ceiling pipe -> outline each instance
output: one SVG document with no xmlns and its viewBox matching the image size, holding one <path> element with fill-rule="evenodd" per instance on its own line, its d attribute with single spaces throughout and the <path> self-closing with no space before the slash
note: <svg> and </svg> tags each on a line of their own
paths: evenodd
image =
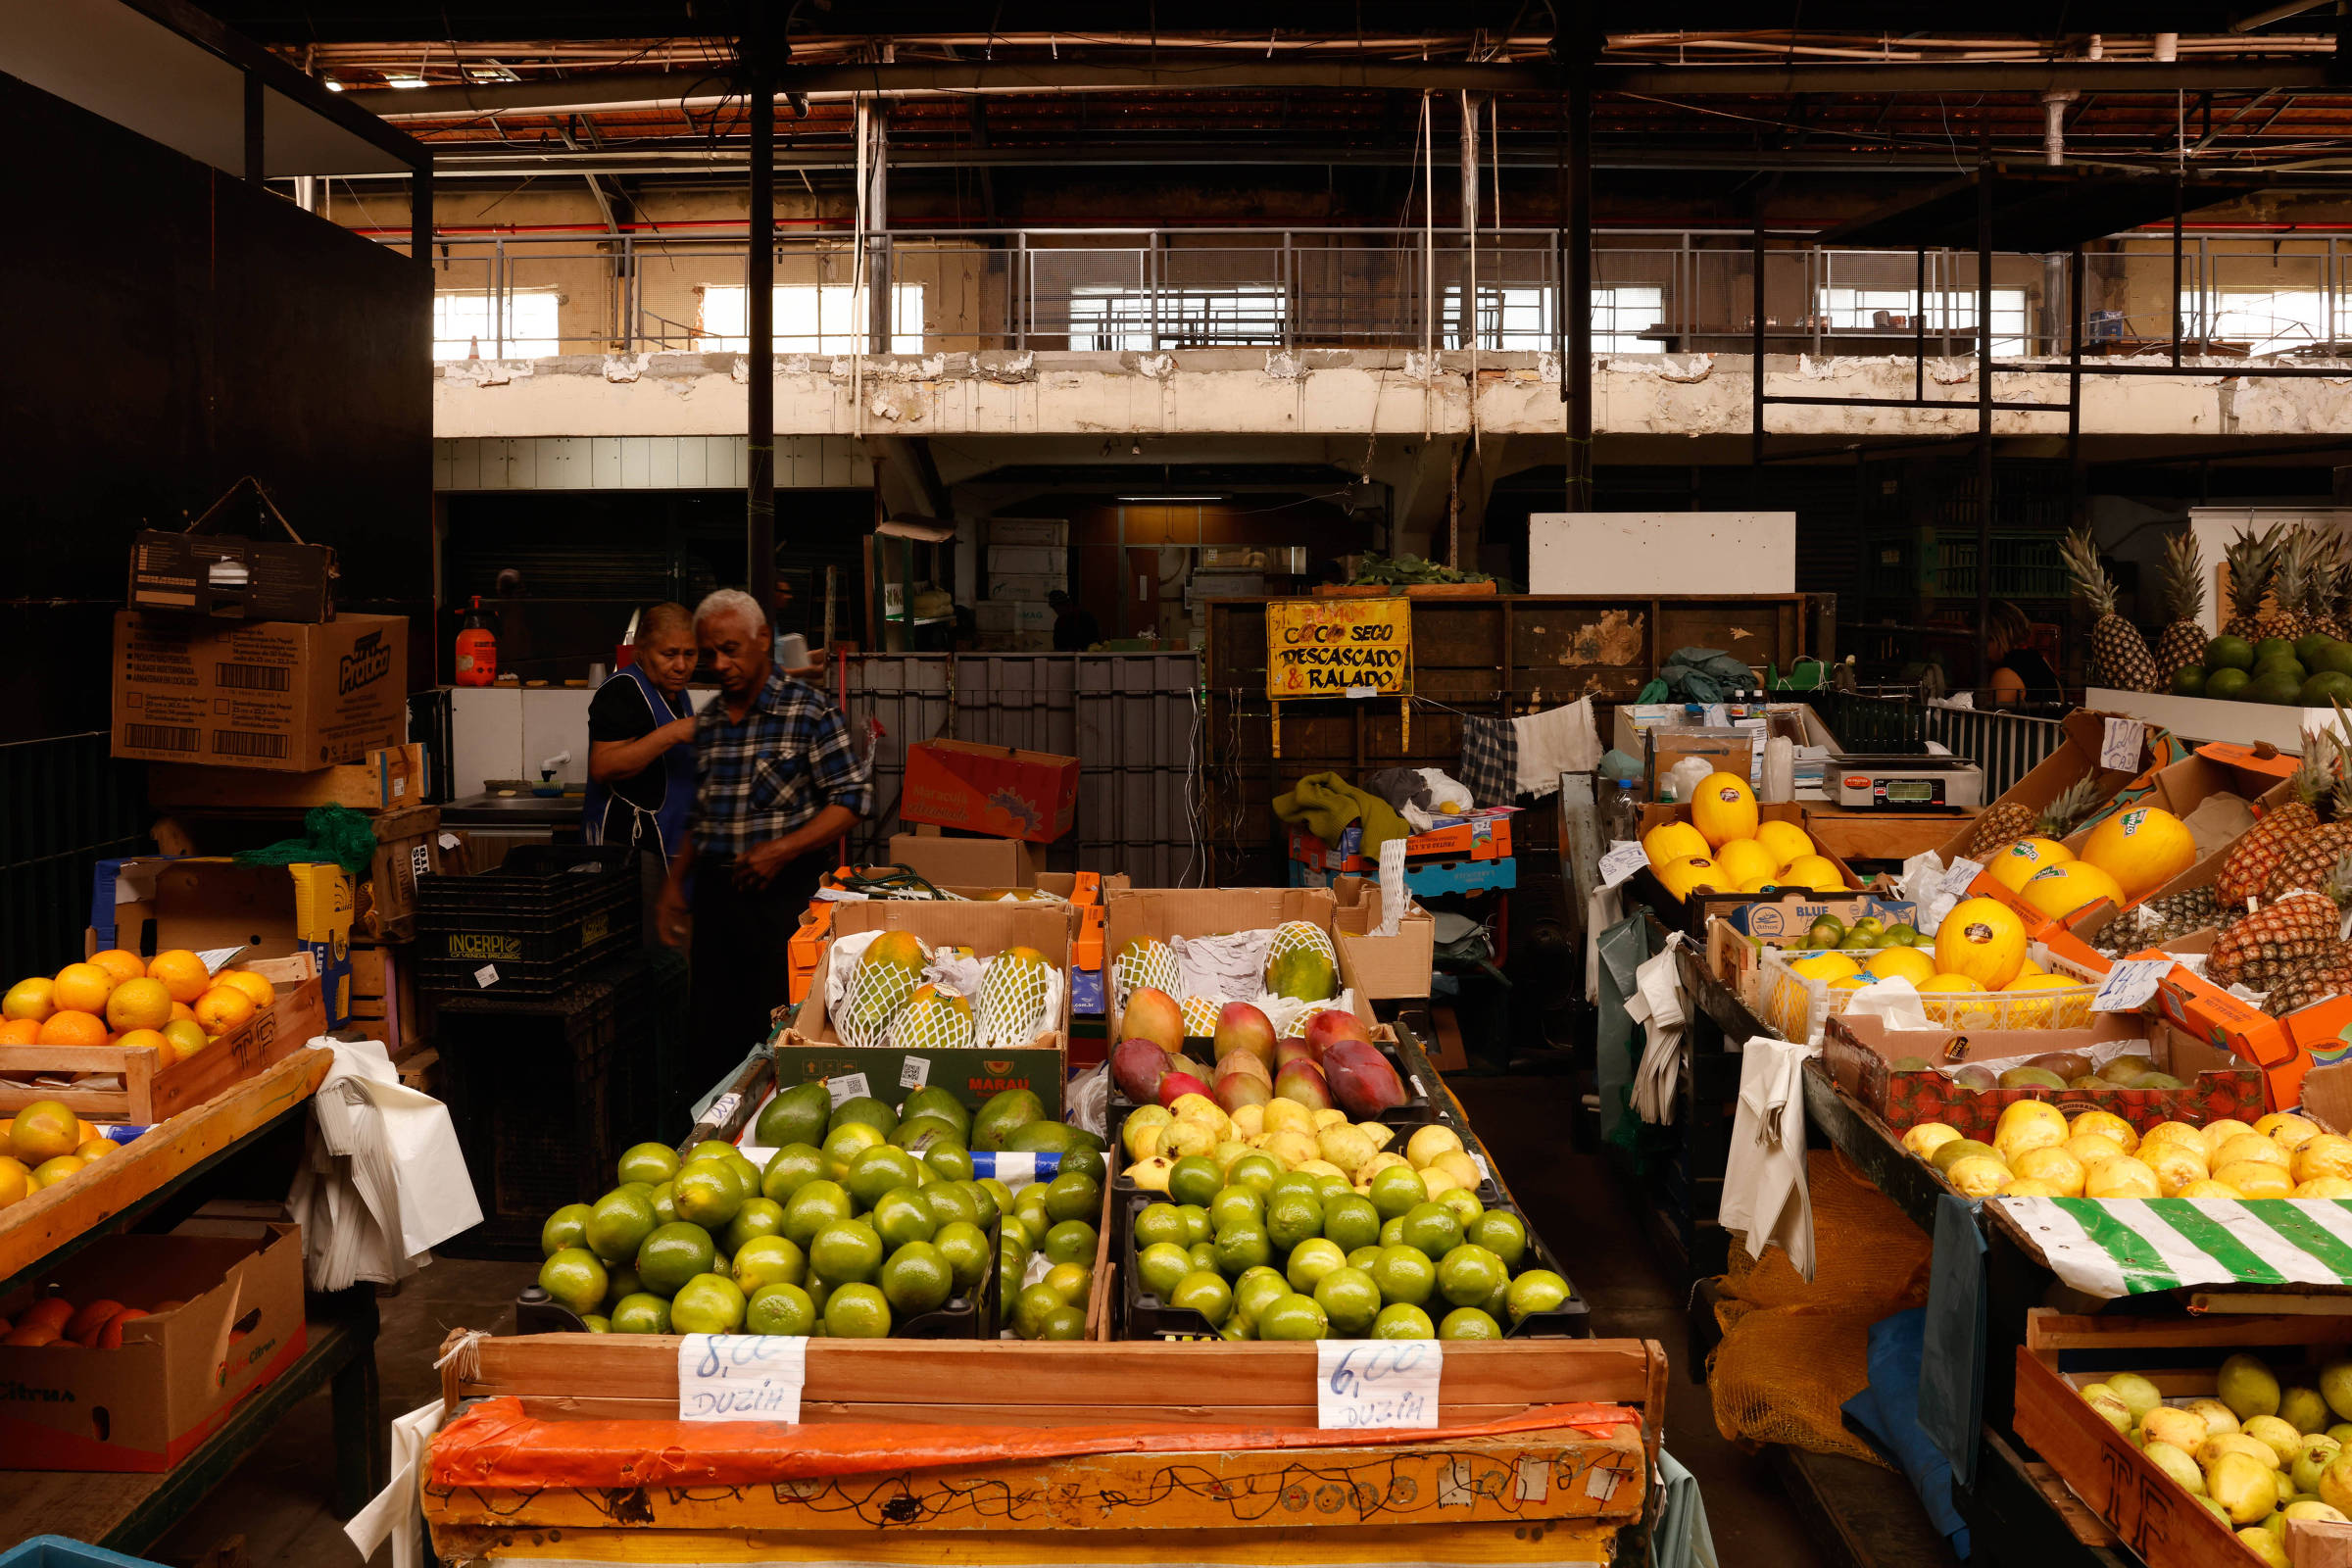
<svg viewBox="0 0 2352 1568">
<path fill-rule="evenodd" d="M 2233 20 L 2228 24 L 2230 31 L 2236 33 L 2247 33 L 2269 24 L 2321 8 L 2327 0 L 2287 0 L 2287 3 L 2275 5 Z"/>
<path fill-rule="evenodd" d="M 2042 98 L 2045 120 L 2043 143 L 2045 166 L 2062 167 L 2065 162 L 2065 139 L 2064 119 L 2067 106 L 2078 100 L 2079 94 L 2074 89 L 2061 89 L 2043 93 Z"/>
<path fill-rule="evenodd" d="M 2153 57 L 2157 62 L 2169 63 L 2178 60 L 2180 34 L 2173 32 L 2158 32 L 2153 35 Z"/>
</svg>

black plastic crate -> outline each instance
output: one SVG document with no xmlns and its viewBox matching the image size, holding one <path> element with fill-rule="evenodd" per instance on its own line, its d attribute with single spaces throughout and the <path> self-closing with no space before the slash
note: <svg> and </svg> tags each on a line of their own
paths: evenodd
<svg viewBox="0 0 2352 1568">
<path fill-rule="evenodd" d="M 1122 1238 L 1113 1251 L 1121 1271 L 1121 1340 L 1216 1340 L 1222 1337 L 1198 1311 L 1167 1305 L 1141 1284 L 1132 1238 L 1135 1218 L 1150 1202 L 1164 1200 L 1164 1194 L 1133 1194 L 1115 1200 L 1125 1211 L 1117 1217 Z M 1520 1324 L 1505 1326 L 1505 1338 L 1561 1337 L 1592 1338 L 1590 1307 L 1561 1264 L 1516 1204 L 1494 1200 L 1484 1205 L 1516 1214 L 1527 1227 L 1529 1251 L 1536 1267 L 1548 1269 L 1569 1282 L 1570 1297 L 1557 1310 L 1534 1314 Z M 1434 1322 L 1445 1314 L 1431 1313 Z"/>
<path fill-rule="evenodd" d="M 498 869 L 478 876 L 428 875 L 417 878 L 416 963 L 418 988 L 438 993 L 552 996 L 597 965 L 639 945 L 641 938 L 640 879 L 628 847 L 529 845 L 514 850 Z"/>
<path fill-rule="evenodd" d="M 635 1143 L 661 1140 L 659 1087 L 683 1041 L 685 1025 L 684 964 L 674 954 L 637 954 L 605 967 L 554 997 L 465 996 L 442 999 L 433 1009 L 433 1030 L 447 1101 L 485 1219 L 440 1249 L 457 1256 L 537 1257 L 540 1229 L 548 1215 L 564 1204 L 591 1200 L 612 1187 L 618 1154 Z"/>
</svg>

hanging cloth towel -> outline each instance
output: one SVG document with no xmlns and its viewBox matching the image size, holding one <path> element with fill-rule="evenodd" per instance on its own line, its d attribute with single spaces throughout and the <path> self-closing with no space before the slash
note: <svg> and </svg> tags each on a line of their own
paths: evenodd
<svg viewBox="0 0 2352 1568">
<path fill-rule="evenodd" d="M 1514 804 L 1518 790 L 1518 733 L 1511 720 L 1468 716 L 1463 719 L 1459 778 L 1471 793 L 1476 807 L 1500 807 Z"/>
<path fill-rule="evenodd" d="M 1589 697 L 1569 705 L 1511 720 L 1516 739 L 1515 786 L 1519 793 L 1546 799 L 1557 791 L 1559 777 L 1562 772 L 1589 773 L 1597 767 L 1602 752 Z"/>
<path fill-rule="evenodd" d="M 1657 1476 L 1660 1501 L 1656 1526 L 1650 1537 L 1650 1568 L 1718 1568 L 1718 1558 L 1698 1483 L 1693 1475 L 1662 1447 L 1658 1455 Z"/>
<path fill-rule="evenodd" d="M 1272 808 L 1276 817 L 1287 824 L 1301 826 L 1328 846 L 1337 845 L 1344 830 L 1352 823 L 1362 823 L 1361 845 L 1356 854 L 1376 859 L 1381 845 L 1392 839 L 1411 836 L 1405 821 L 1389 803 L 1329 771 L 1303 777 L 1290 793 L 1275 798 Z"/>
<path fill-rule="evenodd" d="M 1636 992 L 1626 999 L 1626 1012 L 1644 1027 L 1646 1043 L 1631 1094 L 1632 1106 L 1644 1121 L 1660 1127 L 1673 1124 L 1678 1097 L 1682 1043 L 1688 1015 L 1680 980 L 1677 950 L 1686 940 L 1684 932 L 1670 934 L 1666 947 L 1636 969 Z"/>
<path fill-rule="evenodd" d="M 1741 1080 L 1718 1215 L 1725 1230 L 1744 1231 L 1749 1255 L 1760 1258 L 1767 1244 L 1780 1244 L 1802 1278 L 1810 1283 L 1815 1271 L 1814 1239 L 1805 1170 L 1806 1126 L 1801 1076 L 1803 1062 L 1812 1053 L 1808 1046 L 1758 1036 L 1742 1047 Z"/>
</svg>

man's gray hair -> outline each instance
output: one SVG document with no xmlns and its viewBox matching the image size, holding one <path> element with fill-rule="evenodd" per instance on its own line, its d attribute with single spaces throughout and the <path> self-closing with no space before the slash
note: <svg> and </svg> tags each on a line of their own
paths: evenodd
<svg viewBox="0 0 2352 1568">
<path fill-rule="evenodd" d="M 714 591 L 701 601 L 694 613 L 693 620 L 698 633 L 702 624 L 713 618 L 741 615 L 754 630 L 763 629 L 767 624 L 764 612 L 757 600 L 742 590 L 727 588 Z"/>
</svg>

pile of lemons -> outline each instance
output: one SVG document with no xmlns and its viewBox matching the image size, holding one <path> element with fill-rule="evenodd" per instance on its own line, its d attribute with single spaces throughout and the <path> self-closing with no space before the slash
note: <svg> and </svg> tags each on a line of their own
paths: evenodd
<svg viewBox="0 0 2352 1568">
<path fill-rule="evenodd" d="M 2138 1135 L 2120 1117 L 2101 1109 L 2084 1110 L 2070 1120 L 2048 1102 L 2023 1100 L 2004 1108 L 1989 1146 L 1937 1121 L 1915 1125 L 1901 1138 L 1905 1149 L 1935 1165 L 1949 1185 L 1966 1197 L 2082 1197 L 2096 1199 L 2215 1198 L 2224 1199 L 2352 1199 L 2352 1139 L 2328 1133 L 2302 1115 L 2274 1111 L 2251 1125 L 2235 1119 L 2219 1119 L 2201 1128 L 2167 1120 Z"/>
</svg>

